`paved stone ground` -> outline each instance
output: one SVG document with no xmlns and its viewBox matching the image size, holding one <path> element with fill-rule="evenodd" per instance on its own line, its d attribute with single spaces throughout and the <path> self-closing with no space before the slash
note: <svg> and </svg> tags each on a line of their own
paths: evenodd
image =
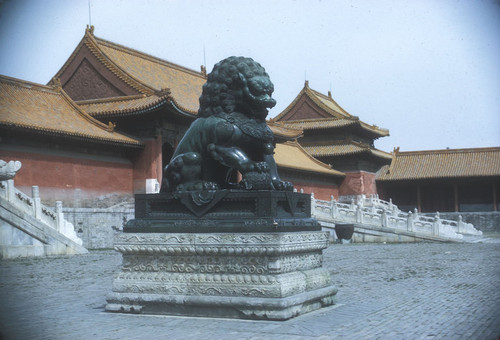
<svg viewBox="0 0 500 340">
<path fill-rule="evenodd" d="M 336 305 L 283 322 L 116 314 L 104 312 L 105 296 L 111 289 L 113 275 L 118 271 L 121 261 L 120 255 L 112 251 L 94 251 L 86 255 L 0 261 L 0 339 L 7 339 L 498 339 L 500 332 L 500 243 L 496 242 L 469 244 L 354 244 L 332 245 L 325 253 L 325 261 L 339 289 Z"/>
</svg>

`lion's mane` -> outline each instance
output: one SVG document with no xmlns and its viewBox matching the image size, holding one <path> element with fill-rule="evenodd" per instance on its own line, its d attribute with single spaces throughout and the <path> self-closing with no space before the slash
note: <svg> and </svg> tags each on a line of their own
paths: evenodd
<svg viewBox="0 0 500 340">
<path fill-rule="evenodd" d="M 241 74 L 247 79 L 257 76 L 264 76 L 269 77 L 265 70 L 261 65 L 250 58 L 238 57 L 233 56 L 225 59 L 215 65 L 212 71 L 208 76 L 207 81 L 204 85 L 202 90 L 202 94 L 199 99 L 200 103 L 200 107 L 198 113 L 198 117 L 208 117 L 220 113 L 232 113 L 235 109 L 239 96 L 235 93 L 240 90 L 243 85 L 238 75 Z"/>
</svg>

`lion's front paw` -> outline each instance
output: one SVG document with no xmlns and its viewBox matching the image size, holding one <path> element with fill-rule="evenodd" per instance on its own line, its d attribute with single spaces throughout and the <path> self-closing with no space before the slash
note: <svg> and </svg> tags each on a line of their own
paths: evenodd
<svg viewBox="0 0 500 340">
<path fill-rule="evenodd" d="M 293 185 L 292 183 L 287 181 L 275 180 L 274 182 L 273 180 L 273 185 L 275 189 L 275 190 L 284 191 L 293 191 Z"/>
<path fill-rule="evenodd" d="M 207 191 L 217 190 L 219 189 L 219 185 L 217 183 L 209 181 L 205 181 L 204 183 L 203 181 L 203 190 L 209 190 Z"/>
<path fill-rule="evenodd" d="M 254 171 L 243 174 L 243 179 L 239 182 L 241 189 L 246 190 L 273 190 L 271 178 L 269 174 L 265 172 L 258 172 Z"/>
<path fill-rule="evenodd" d="M 270 170 L 268 164 L 265 162 L 258 162 L 254 164 L 254 171 L 261 173 L 268 173 Z"/>
</svg>

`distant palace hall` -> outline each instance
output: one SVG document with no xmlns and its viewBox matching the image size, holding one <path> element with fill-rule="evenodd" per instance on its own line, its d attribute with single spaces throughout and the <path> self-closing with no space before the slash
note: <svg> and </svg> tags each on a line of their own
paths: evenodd
<svg viewBox="0 0 500 340">
<path fill-rule="evenodd" d="M 206 70 L 195 71 L 94 36 L 93 27 L 89 27 L 72 54 L 46 86 L 0 75 L 0 160 L 20 160 L 23 164 L 15 179 L 16 187 L 28 193 L 33 185 L 38 185 L 46 204 L 53 205 L 56 200 L 63 200 L 65 207 L 86 208 L 108 208 L 124 202 L 133 202 L 133 194 L 157 192 L 162 179 L 162 171 L 189 125 L 196 119 L 202 87 L 206 80 Z M 381 199 L 391 200 L 405 210 L 417 209 L 422 212 L 497 212 L 499 208 L 500 182 L 500 147 L 487 148 L 401 152 L 397 148 L 391 154 L 377 149 L 374 143 L 378 138 L 390 136 L 388 130 L 367 123 L 343 109 L 332 97 L 313 90 L 306 81 L 304 87 L 286 109 L 268 122 L 276 141 L 275 157 L 281 177 L 294 183 L 295 189 L 314 194 L 316 199 L 350 201 L 360 195 L 379 195 Z"/>
</svg>

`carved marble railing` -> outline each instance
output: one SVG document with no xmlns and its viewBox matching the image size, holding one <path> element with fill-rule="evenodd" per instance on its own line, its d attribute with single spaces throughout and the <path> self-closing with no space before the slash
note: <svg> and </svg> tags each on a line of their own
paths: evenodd
<svg viewBox="0 0 500 340">
<path fill-rule="evenodd" d="M 38 186 L 32 186 L 32 197 L 29 196 L 15 188 L 13 179 L 3 181 L 0 181 L 0 196 L 12 204 L 22 212 L 31 216 L 48 226 L 56 230 L 76 243 L 82 246 L 82 240 L 77 235 L 72 224 L 64 219 L 62 201 L 57 201 L 56 204 L 55 210 L 42 204 L 40 199 Z"/>
<path fill-rule="evenodd" d="M 423 216 L 416 211 L 406 213 L 401 211 L 392 201 L 387 202 L 379 199 L 377 195 L 366 198 L 363 194 L 347 204 L 338 202 L 332 197 L 330 201 L 320 200 L 314 198 L 314 194 L 311 195 L 312 203 L 311 211 L 313 215 L 318 221 L 323 222 L 337 224 L 355 224 L 369 227 L 388 228 L 407 231 L 421 234 L 453 239 L 461 239 L 466 235 L 481 236 L 482 232 L 474 228 L 472 224 L 463 222 L 461 215 L 457 221 L 441 219 L 438 211 L 434 217 Z"/>
</svg>

